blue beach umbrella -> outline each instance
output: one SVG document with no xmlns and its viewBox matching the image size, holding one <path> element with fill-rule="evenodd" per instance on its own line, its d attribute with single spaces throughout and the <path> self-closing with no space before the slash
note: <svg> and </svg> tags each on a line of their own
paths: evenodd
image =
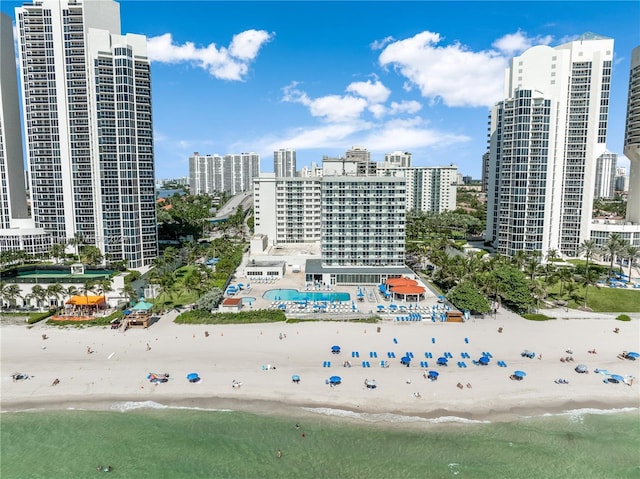
<svg viewBox="0 0 640 479">
<path fill-rule="evenodd" d="M 292 375 L 292 381 L 295 382 L 299 382 L 300 380 L 300 376 L 296 374 Z"/>
<path fill-rule="evenodd" d="M 340 384 L 341 382 L 341 377 L 339 376 L 331 376 L 329 379 L 330 383 L 333 384 Z"/>
<path fill-rule="evenodd" d="M 447 365 L 448 361 L 447 358 L 443 357 L 441 357 L 437 359 L 437 364 L 440 365 Z"/>
<path fill-rule="evenodd" d="M 526 376 L 526 372 L 518 370 L 519 371 L 514 371 L 514 376 L 520 377 L 524 377 Z"/>
<path fill-rule="evenodd" d="M 633 358 L 636 359 L 640 358 L 640 354 L 636 352 L 630 352 L 625 355 L 629 358 Z"/>
<path fill-rule="evenodd" d="M 619 382 L 624 382 L 624 380 L 625 380 L 623 376 L 615 374 L 611 374 L 613 375 L 610 375 L 609 379 L 612 380 Z"/>
<path fill-rule="evenodd" d="M 132 314 L 132 311 L 129 309 L 125 310 L 123 313 L 124 315 L 128 315 Z"/>
<path fill-rule="evenodd" d="M 339 347 L 341 346 L 335 345 L 331 347 L 331 351 L 334 352 L 340 352 L 341 348 Z"/>
<path fill-rule="evenodd" d="M 198 382 L 200 379 L 198 373 L 189 373 L 188 375 L 187 373 L 186 379 L 190 382 Z"/>
<path fill-rule="evenodd" d="M 477 361 L 482 365 L 488 365 L 490 361 L 489 357 L 483 356 Z"/>
<path fill-rule="evenodd" d="M 434 377 L 434 378 L 439 376 L 439 372 L 435 371 L 434 372 L 433 370 L 428 372 L 428 377 Z"/>
</svg>

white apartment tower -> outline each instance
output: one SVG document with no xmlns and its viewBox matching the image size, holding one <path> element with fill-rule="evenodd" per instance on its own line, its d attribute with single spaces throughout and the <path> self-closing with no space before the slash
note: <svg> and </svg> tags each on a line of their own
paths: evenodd
<svg viewBox="0 0 640 479">
<path fill-rule="evenodd" d="M 546 252 L 554 248 L 568 256 L 577 256 L 579 243 L 589 238 L 594 188 L 596 159 L 605 152 L 613 44 L 612 39 L 586 33 L 577 40 L 556 47 L 536 46 L 513 58 L 505 75 L 505 99 L 494 106 L 491 113 L 489 140 L 489 175 L 486 238 L 503 254 L 512 255 L 521 250 Z"/>
<path fill-rule="evenodd" d="M 253 186 L 253 180 L 259 176 L 260 156 L 255 153 L 247 153 L 220 155 L 200 155 L 196 152 L 189 159 L 189 184 L 191 194 L 202 194 L 225 193 L 233 195 L 252 190 Z"/>
<path fill-rule="evenodd" d="M 45 228 L 59 242 L 78 237 L 86 244 L 94 244 L 111 260 L 124 260 L 133 268 L 150 264 L 157 255 L 157 225 L 155 207 L 153 138 L 151 102 L 150 67 L 144 35 L 120 34 L 119 4 L 111 0 L 39 0 L 15 9 L 19 36 L 19 55 L 23 94 L 24 121 L 35 225 Z"/>
<path fill-rule="evenodd" d="M 632 50 L 631 59 L 627 113 L 624 146 L 624 154 L 630 161 L 629 189 L 626 220 L 635 224 L 640 224 L 640 45 Z"/>
<path fill-rule="evenodd" d="M 275 151 L 274 152 L 274 172 L 277 177 L 296 177 L 296 151 L 293 149 L 280 149 Z"/>
<path fill-rule="evenodd" d="M 378 167 L 376 175 L 385 177 L 396 176 L 401 176 L 406 179 L 405 202 L 406 211 L 414 210 L 431 213 L 441 213 L 445 211 L 452 211 L 456 209 L 456 200 L 458 169 L 454 164 L 446 167 Z"/>
<path fill-rule="evenodd" d="M 614 198 L 615 177 L 617 160 L 617 154 L 608 151 L 600 155 L 596 160 L 594 194 L 595 198 Z"/>
<path fill-rule="evenodd" d="M 28 212 L 25 183 L 22 138 L 20 123 L 19 100 L 15 61 L 12 20 L 8 15 L 1 13 L 0 18 L 0 161 L 0 229 L 7 229 L 11 227 L 11 220 L 29 218 Z"/>
</svg>

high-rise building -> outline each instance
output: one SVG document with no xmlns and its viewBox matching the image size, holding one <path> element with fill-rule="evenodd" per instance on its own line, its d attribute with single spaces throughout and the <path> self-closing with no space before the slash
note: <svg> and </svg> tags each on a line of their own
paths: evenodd
<svg viewBox="0 0 640 479">
<path fill-rule="evenodd" d="M 358 175 L 362 176 L 371 174 L 375 175 L 376 169 L 376 163 L 371 161 L 371 154 L 366 148 L 359 146 L 353 146 L 351 149 L 346 151 L 346 160 L 356 165 Z"/>
<path fill-rule="evenodd" d="M 630 161 L 629 189 L 626 219 L 632 223 L 640 224 L 640 45 L 632 50 L 630 72 L 625 135 L 624 148 L 624 154 Z"/>
<path fill-rule="evenodd" d="M 410 152 L 395 151 L 395 152 L 385 154 L 384 162 L 382 166 L 386 168 L 395 167 L 411 167 L 412 155 Z"/>
<path fill-rule="evenodd" d="M 456 209 L 456 196 L 458 175 L 458 169 L 454 164 L 447 167 L 396 167 L 384 168 L 379 166 L 377 170 L 377 176 L 402 176 L 406 178 L 405 206 L 407 211 L 413 210 L 431 213 L 441 213 L 445 211 L 452 211 Z"/>
<path fill-rule="evenodd" d="M 594 188 L 596 159 L 605 152 L 613 44 L 613 40 L 592 34 L 585 34 L 576 40 L 556 47 L 537 46 L 512 59 L 505 75 L 505 99 L 494 106 L 491 112 L 489 139 L 489 175 L 486 238 L 503 254 L 512 255 L 521 250 L 546 252 L 554 248 L 566 256 L 576 256 L 581 242 L 589 238 Z"/>
<path fill-rule="evenodd" d="M 294 177 L 297 175 L 296 170 L 296 151 L 293 149 L 280 149 L 275 151 L 274 152 L 274 172 L 276 177 Z"/>
<path fill-rule="evenodd" d="M 149 265 L 157 255 L 157 225 L 155 209 L 154 166 L 150 66 L 144 36 L 131 34 L 121 35 L 119 4 L 111 0 L 36 0 L 16 9 L 16 21 L 19 34 L 19 55 L 28 164 L 30 169 L 33 216 L 36 224 L 52 234 L 58 242 L 78 238 L 85 244 L 94 244 L 112 261 L 125 260 L 130 268 Z"/>
<path fill-rule="evenodd" d="M 24 163 L 20 123 L 19 100 L 16 71 L 12 21 L 8 15 L 1 13 L 0 18 L 0 161 L 0 229 L 7 229 L 11 227 L 11 218 L 22 219 L 29 217 L 28 212 L 24 171 Z"/>
<path fill-rule="evenodd" d="M 600 155 L 596 160 L 595 177 L 594 196 L 597 198 L 614 198 L 615 177 L 617 160 L 617 154 L 608 151 Z"/>
<path fill-rule="evenodd" d="M 23 154 L 17 78 L 12 21 L 8 15 L 0 12 L 0 251 L 23 251 L 29 253 L 45 253 L 51 246 L 51 236 L 42 229 L 36 227 L 29 213 L 27 201 L 26 179 Z"/>
<path fill-rule="evenodd" d="M 217 155 L 200 155 L 196 152 L 189 159 L 189 181 L 190 193 L 195 195 L 202 194 L 227 193 L 234 195 L 251 190 L 253 186 L 253 180 L 259 176 L 260 156 L 255 153 L 228 154 L 223 156 Z"/>
</svg>

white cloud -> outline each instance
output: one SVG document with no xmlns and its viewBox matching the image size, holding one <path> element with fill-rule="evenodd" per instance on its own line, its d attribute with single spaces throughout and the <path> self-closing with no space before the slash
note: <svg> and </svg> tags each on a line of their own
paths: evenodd
<svg viewBox="0 0 640 479">
<path fill-rule="evenodd" d="M 519 30 L 515 33 L 507 34 L 495 41 L 492 46 L 506 55 L 513 56 L 518 54 L 535 45 L 547 45 L 552 41 L 552 37 L 548 35 L 546 36 L 528 37 L 525 32 Z"/>
<path fill-rule="evenodd" d="M 366 99 L 349 95 L 344 96 L 336 95 L 329 95 L 312 99 L 303 91 L 297 88 L 297 83 L 294 82 L 283 89 L 284 93 L 282 100 L 286 102 L 299 103 L 309 108 L 311 115 L 316 117 L 320 117 L 329 122 L 336 122 L 351 121 L 357 119 L 367 107 L 368 103 Z"/>
<path fill-rule="evenodd" d="M 391 91 L 379 81 L 372 82 L 369 80 L 366 82 L 354 82 L 347 86 L 346 91 L 360 96 L 372 103 L 384 103 L 388 98 L 391 93 Z"/>
<path fill-rule="evenodd" d="M 213 42 L 205 47 L 197 47 L 192 41 L 181 44 L 174 43 L 171 32 L 148 39 L 148 54 L 151 61 L 163 63 L 192 63 L 207 71 L 216 78 L 227 80 L 242 80 L 248 71 L 249 65 L 256 57 L 262 45 L 271 40 L 274 35 L 261 30 L 248 30 L 234 36 L 228 48 L 218 47 Z"/>
<path fill-rule="evenodd" d="M 423 96 L 434 102 L 442 101 L 446 106 L 461 107 L 487 107 L 492 105 L 502 97 L 504 71 L 513 52 L 520 48 L 551 41 L 550 37 L 539 37 L 529 38 L 522 32 L 506 35 L 494 43 L 494 49 L 473 51 L 458 42 L 442 45 L 442 37 L 437 33 L 425 31 L 410 38 L 393 42 L 387 45 L 379 56 L 379 64 L 384 67 L 392 67 L 407 79 L 404 87 L 409 90 L 416 86 Z"/>
<path fill-rule="evenodd" d="M 422 109 L 422 105 L 418 102 L 414 100 L 410 101 L 392 102 L 389 110 L 389 114 L 394 115 L 401 113 L 407 113 L 412 114 L 417 112 Z"/>
<path fill-rule="evenodd" d="M 375 41 L 371 43 L 370 48 L 373 50 L 379 50 L 383 49 L 386 45 L 394 41 L 395 40 L 392 36 L 388 36 L 380 40 L 375 40 Z"/>
</svg>

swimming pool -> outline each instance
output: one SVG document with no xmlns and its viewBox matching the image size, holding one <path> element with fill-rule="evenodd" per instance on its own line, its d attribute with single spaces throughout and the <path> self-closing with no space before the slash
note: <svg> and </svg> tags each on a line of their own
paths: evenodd
<svg viewBox="0 0 640 479">
<path fill-rule="evenodd" d="M 263 298 L 273 301 L 277 300 L 286 301 L 348 301 L 351 299 L 349 293 L 343 292 L 319 291 L 300 291 L 293 289 L 273 289 L 265 292 Z"/>
<path fill-rule="evenodd" d="M 252 303 L 256 301 L 256 298 L 254 297 L 243 297 L 242 299 L 242 303 L 251 305 Z"/>
</svg>

